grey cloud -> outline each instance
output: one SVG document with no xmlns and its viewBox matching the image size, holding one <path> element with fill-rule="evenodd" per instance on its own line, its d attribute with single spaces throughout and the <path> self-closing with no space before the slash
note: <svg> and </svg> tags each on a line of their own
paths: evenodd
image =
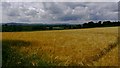
<svg viewBox="0 0 120 68">
<path fill-rule="evenodd" d="M 107 2 L 109 3 L 105 2 L 101 3 L 91 2 L 61 2 L 31 2 L 25 3 L 23 2 L 7 3 L 6 2 L 2 4 L 3 10 L 3 18 L 6 18 L 2 20 L 4 21 L 2 22 L 8 22 L 12 21 L 19 22 L 40 22 L 45 23 L 43 22 L 51 23 L 56 22 L 57 24 L 57 20 L 59 22 L 69 23 L 74 22 L 72 23 L 77 22 L 82 22 L 80 23 L 90 20 L 94 20 L 92 21 L 101 20 L 117 20 L 118 10 L 118 8 L 117 3 L 111 2 Z"/>
<path fill-rule="evenodd" d="M 60 20 L 63 21 L 75 20 L 79 20 L 81 17 L 78 15 L 66 15 L 62 17 L 61 16 Z"/>
<path fill-rule="evenodd" d="M 72 9 L 73 9 L 80 6 L 81 7 L 86 7 L 86 3 L 82 2 L 73 2 L 75 3 L 71 2 L 65 2 L 64 4 Z"/>
<path fill-rule="evenodd" d="M 34 18 L 35 14 L 36 16 L 38 12 L 34 10 L 30 10 L 27 12 L 25 12 L 25 15 L 29 16 L 33 16 Z"/>
<path fill-rule="evenodd" d="M 31 22 L 29 18 L 25 17 L 26 18 L 22 17 L 24 18 L 19 18 L 18 21 L 25 22 Z"/>
<path fill-rule="evenodd" d="M 19 11 L 20 10 L 14 9 L 11 10 L 6 14 L 11 17 L 17 16 L 20 16 Z"/>
<path fill-rule="evenodd" d="M 12 5 L 10 3 L 6 2 L 2 2 L 2 7 L 4 8 L 8 8 Z"/>
</svg>

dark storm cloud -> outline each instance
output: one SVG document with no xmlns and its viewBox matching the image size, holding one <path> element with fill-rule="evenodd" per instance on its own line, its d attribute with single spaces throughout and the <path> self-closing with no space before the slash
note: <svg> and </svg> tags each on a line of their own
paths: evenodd
<svg viewBox="0 0 120 68">
<path fill-rule="evenodd" d="M 82 23 L 86 21 L 93 20 L 93 21 L 100 20 L 117 20 L 118 11 L 118 7 L 116 2 L 105 2 L 101 3 L 97 2 L 90 2 L 92 3 L 88 2 L 37 2 L 39 3 L 35 2 L 25 2 L 27 3 L 22 2 L 18 3 L 20 2 L 11 3 L 13 2 L 9 3 L 5 2 L 3 4 L 2 2 L 3 12 L 3 22 L 9 22 L 13 21 L 18 22 L 36 22 L 47 23 L 51 23 L 55 22 L 57 23 L 64 22 L 69 23 L 74 22 L 72 23 L 77 22 Z"/>
</svg>

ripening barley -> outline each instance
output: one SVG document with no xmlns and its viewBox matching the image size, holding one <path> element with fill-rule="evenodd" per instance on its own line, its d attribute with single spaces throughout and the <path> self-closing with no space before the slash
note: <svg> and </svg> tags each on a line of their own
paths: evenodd
<svg viewBox="0 0 120 68">
<path fill-rule="evenodd" d="M 65 66 L 72 65 L 91 65 L 100 66 L 98 65 L 105 66 L 116 66 L 118 61 L 117 61 L 118 56 L 117 51 L 118 51 L 117 46 L 109 51 L 110 52 L 106 52 L 107 47 L 109 47 L 109 45 L 115 43 L 118 37 L 118 27 L 109 27 L 105 28 L 96 28 L 84 29 L 66 30 L 41 31 L 22 32 L 3 32 L 2 35 L 2 40 L 19 40 L 28 41 L 32 44 L 29 46 L 16 47 L 16 51 L 17 50 L 21 53 L 23 53 L 30 56 L 33 54 L 35 54 L 41 59 L 46 62 L 55 64 L 56 65 L 67 65 Z M 33 66 L 37 64 L 38 63 L 32 62 L 32 64 Z M 112 62 L 109 61 L 110 58 Z M 86 58 L 86 57 L 90 57 L 91 58 Z M 103 55 L 105 56 L 100 56 Z M 93 58 L 94 56 L 94 60 Z"/>
</svg>

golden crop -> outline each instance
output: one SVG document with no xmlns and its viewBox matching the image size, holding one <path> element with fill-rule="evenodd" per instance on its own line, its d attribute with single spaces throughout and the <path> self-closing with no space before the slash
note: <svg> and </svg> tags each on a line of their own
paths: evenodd
<svg viewBox="0 0 120 68">
<path fill-rule="evenodd" d="M 16 46 L 12 46 L 20 53 L 26 54 L 24 55 L 27 56 L 27 57 L 33 55 L 33 54 L 36 55 L 49 64 L 54 64 L 58 66 L 86 66 L 84 65 L 91 66 L 117 66 L 118 64 L 118 46 L 116 46 L 109 48 L 110 45 L 118 45 L 118 41 L 117 43 L 118 37 L 118 27 L 108 27 L 106 28 L 97 28 L 83 29 L 65 30 L 58 30 L 44 31 L 40 31 L 22 32 L 3 32 L 2 35 L 2 40 L 20 40 L 28 42 L 30 42 L 30 46 L 22 46 L 20 47 Z M 32 65 L 38 65 L 36 61 L 32 60 L 34 61 L 31 61 Z M 17 45 L 16 43 L 15 45 Z M 20 61 L 19 63 L 21 63 Z M 19 45 L 19 42 L 18 43 Z"/>
</svg>

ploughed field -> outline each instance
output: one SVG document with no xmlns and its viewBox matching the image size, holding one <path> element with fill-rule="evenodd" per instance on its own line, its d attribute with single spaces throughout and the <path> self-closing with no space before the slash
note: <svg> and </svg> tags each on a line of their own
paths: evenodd
<svg viewBox="0 0 120 68">
<path fill-rule="evenodd" d="M 44 31 L 40 31 L 22 32 L 2 32 L 2 36 L 3 58 L 3 66 L 12 66 L 10 65 L 17 66 L 58 66 L 117 66 L 118 64 L 118 27 L 106 27 L 104 28 L 96 28 L 82 29 L 64 30 L 58 30 Z"/>
</svg>

